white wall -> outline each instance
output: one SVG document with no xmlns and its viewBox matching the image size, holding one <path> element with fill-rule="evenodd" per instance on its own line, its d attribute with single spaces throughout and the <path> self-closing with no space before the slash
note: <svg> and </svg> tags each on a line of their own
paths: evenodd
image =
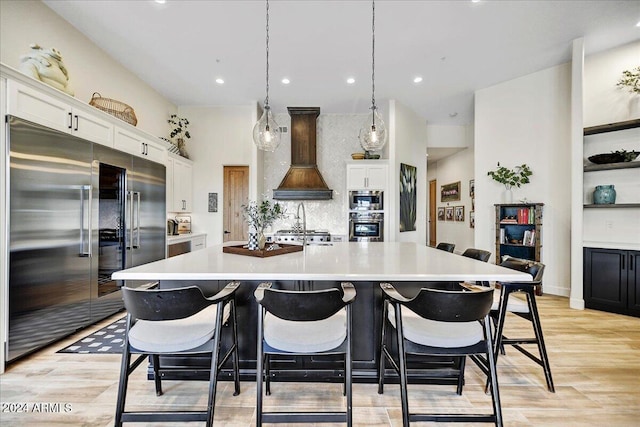
<svg viewBox="0 0 640 427">
<path fill-rule="evenodd" d="M 461 253 L 468 248 L 475 247 L 474 234 L 474 229 L 470 228 L 469 221 L 469 216 L 472 209 L 472 205 L 469 188 L 470 184 L 470 180 L 474 179 L 474 148 L 467 148 L 451 156 L 445 158 L 437 162 L 436 187 L 437 192 L 436 203 L 437 207 L 458 206 L 464 206 L 464 213 L 465 217 L 463 222 L 453 221 L 438 221 L 436 218 L 436 233 L 438 242 L 447 242 L 456 244 L 455 252 Z M 440 186 L 447 184 L 452 183 L 461 181 L 461 197 L 459 201 L 443 202 L 440 201 Z"/>
<path fill-rule="evenodd" d="M 389 132 L 394 138 L 389 147 L 389 151 L 393 150 L 393 159 L 390 153 L 390 182 L 389 191 L 394 195 L 391 207 L 392 211 L 388 222 L 385 217 L 385 226 L 392 227 L 389 234 L 391 240 L 406 242 L 413 242 L 425 244 L 427 232 L 427 197 L 428 191 L 426 154 L 427 140 L 427 124 L 411 110 L 399 102 L 390 100 L 390 109 Z M 416 231 L 399 232 L 399 226 L 399 183 L 400 163 L 408 164 L 417 168 L 416 173 L 417 196 Z"/>
<path fill-rule="evenodd" d="M 640 41 L 632 43 L 585 57 L 584 82 L 584 127 L 592 126 L 640 118 L 640 94 L 630 94 L 627 88 L 620 88 L 615 85 L 621 77 L 623 70 L 630 70 L 640 65 Z"/>
<path fill-rule="evenodd" d="M 255 154 L 252 139 L 253 118 L 255 117 L 255 105 L 230 107 L 180 107 L 178 115 L 189 119 L 191 139 L 186 143 L 190 158 L 193 162 L 193 210 L 191 214 L 193 232 L 207 233 L 207 246 L 218 244 L 223 242 L 223 207 L 216 212 L 208 212 L 208 193 L 218 193 L 219 207 L 224 199 L 223 186 L 223 166 L 249 166 L 250 172 L 256 167 L 252 164 Z M 250 181 L 249 195 L 255 194 L 256 183 Z"/>
<path fill-rule="evenodd" d="M 70 85 L 74 89 L 76 98 L 88 103 L 94 92 L 98 92 L 104 97 L 115 99 L 128 104 L 134 109 L 138 122 L 137 127 L 159 137 L 168 137 L 169 129 L 166 119 L 176 111 L 176 106 L 110 57 L 89 39 L 78 31 L 40 1 L 22 0 L 24 1 L 0 1 L 0 61 L 9 66 L 18 69 L 20 65 L 20 56 L 30 52 L 29 44 L 36 43 L 45 48 L 54 47 L 60 51 L 70 76 Z"/>
<path fill-rule="evenodd" d="M 526 163 L 533 171 L 530 184 L 514 189 L 514 201 L 526 198 L 529 202 L 544 202 L 542 242 L 542 262 L 546 264 L 544 287 L 546 293 L 568 296 L 570 287 L 570 158 L 570 143 L 571 69 L 570 64 L 563 64 L 477 91 L 475 97 L 475 169 L 476 217 L 475 240 L 477 247 L 495 252 L 494 204 L 500 203 L 503 186 L 487 177 L 487 171 L 496 169 L 496 163 L 509 167 Z"/>
<path fill-rule="evenodd" d="M 472 209 L 472 203 L 469 191 L 470 180 L 474 179 L 473 126 L 457 126 L 427 125 L 427 144 L 429 148 L 435 147 L 440 148 L 461 148 L 461 151 L 435 162 L 430 163 L 428 172 L 427 181 L 436 180 L 436 207 L 457 206 L 464 206 L 465 222 L 449 221 L 438 221 L 436 216 L 436 242 L 448 242 L 456 244 L 455 252 L 460 253 L 467 248 L 475 246 L 474 237 L 474 230 L 469 227 L 469 216 Z M 440 202 L 440 186 L 458 181 L 461 181 L 461 201 L 449 202 Z"/>
</svg>

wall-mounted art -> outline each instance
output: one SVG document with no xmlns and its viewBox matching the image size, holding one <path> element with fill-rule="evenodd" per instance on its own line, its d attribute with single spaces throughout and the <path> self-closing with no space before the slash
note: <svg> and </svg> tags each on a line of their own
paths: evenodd
<svg viewBox="0 0 640 427">
<path fill-rule="evenodd" d="M 445 219 L 445 208 L 443 207 L 438 207 L 437 210 L 437 219 L 440 221 L 444 221 Z"/>
<path fill-rule="evenodd" d="M 417 167 L 401 163 L 400 166 L 400 181 L 399 185 L 400 195 L 399 203 L 400 209 L 400 220 L 399 222 L 400 232 L 411 231 L 416 231 L 416 224 L 417 194 L 416 189 L 416 168 Z"/>
<path fill-rule="evenodd" d="M 457 201 L 460 200 L 460 189 L 461 183 L 460 181 L 448 184 L 441 186 L 441 202 Z"/>
<path fill-rule="evenodd" d="M 445 210 L 445 219 L 448 221 L 453 221 L 454 219 L 454 208 L 452 207 L 446 207 Z"/>
<path fill-rule="evenodd" d="M 473 211 L 469 212 L 470 228 L 475 228 L 475 212 Z"/>
<path fill-rule="evenodd" d="M 455 206 L 454 209 L 454 215 L 455 221 L 464 221 L 464 206 Z"/>
<path fill-rule="evenodd" d="M 208 193 L 208 212 L 218 212 L 218 193 Z"/>
</svg>

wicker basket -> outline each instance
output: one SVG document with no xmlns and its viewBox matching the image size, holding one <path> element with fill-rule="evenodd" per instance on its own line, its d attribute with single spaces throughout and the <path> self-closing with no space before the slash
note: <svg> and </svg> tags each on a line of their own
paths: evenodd
<svg viewBox="0 0 640 427">
<path fill-rule="evenodd" d="M 89 104 L 105 112 L 130 124 L 136 127 L 137 123 L 137 119 L 133 108 L 122 102 L 112 99 L 102 97 L 98 92 L 94 92 L 90 101 Z"/>
</svg>

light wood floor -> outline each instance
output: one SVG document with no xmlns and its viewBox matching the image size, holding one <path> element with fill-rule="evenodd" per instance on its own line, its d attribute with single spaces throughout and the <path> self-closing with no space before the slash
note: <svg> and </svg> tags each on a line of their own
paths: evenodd
<svg viewBox="0 0 640 427">
<path fill-rule="evenodd" d="M 507 355 L 499 358 L 499 380 L 505 426 L 640 426 L 640 319 L 590 310 L 580 311 L 569 309 L 567 298 L 544 296 L 539 298 L 542 320 L 557 393 L 549 393 L 546 389 L 542 369 L 513 349 L 507 348 Z M 0 412 L 0 425 L 5 426 L 108 426 L 113 424 L 120 356 L 96 354 L 56 354 L 58 350 L 87 334 L 90 330 L 85 330 L 8 367 L 6 373 L 0 377 L 0 401 L 5 412 L 8 403 L 29 403 L 29 413 Z M 411 410 L 432 409 L 443 412 L 451 410 L 485 413 L 491 401 L 483 392 L 484 377 L 473 363 L 467 363 L 467 382 L 462 396 L 457 396 L 452 386 L 414 385 L 409 388 Z M 384 395 L 378 395 L 375 385 L 355 384 L 354 389 L 354 424 L 362 426 L 401 426 L 401 416 L 398 386 L 387 384 Z M 164 382 L 164 396 L 156 398 L 152 383 L 145 379 L 145 368 L 139 368 L 132 379 L 128 402 L 132 405 L 175 405 L 183 408 L 206 402 L 206 382 Z M 274 383 L 271 396 L 265 398 L 265 410 L 278 406 L 310 409 L 341 408 L 344 404 L 339 384 L 290 384 Z M 222 426 L 249 426 L 255 423 L 255 384 L 243 381 L 241 395 L 232 397 L 232 384 L 223 381 L 219 387 L 214 424 Z M 529 324 L 514 316 L 506 321 L 512 336 Z M 68 412 L 54 406 L 54 411 L 45 412 L 47 404 L 69 404 Z M 108 319 L 92 329 L 101 327 L 115 319 Z M 34 404 L 40 404 L 41 412 L 34 412 Z"/>
</svg>

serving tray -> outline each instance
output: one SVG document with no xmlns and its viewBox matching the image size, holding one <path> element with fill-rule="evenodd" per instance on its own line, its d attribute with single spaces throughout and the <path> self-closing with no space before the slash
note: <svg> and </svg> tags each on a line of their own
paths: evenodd
<svg viewBox="0 0 640 427">
<path fill-rule="evenodd" d="M 250 250 L 242 245 L 237 245 L 223 246 L 223 252 L 227 253 L 250 256 L 263 258 L 268 257 L 290 253 L 302 251 L 304 247 L 301 245 L 294 245 L 278 243 L 280 248 L 272 250 L 267 250 L 270 244 L 265 245 L 265 249 L 261 250 Z"/>
</svg>

